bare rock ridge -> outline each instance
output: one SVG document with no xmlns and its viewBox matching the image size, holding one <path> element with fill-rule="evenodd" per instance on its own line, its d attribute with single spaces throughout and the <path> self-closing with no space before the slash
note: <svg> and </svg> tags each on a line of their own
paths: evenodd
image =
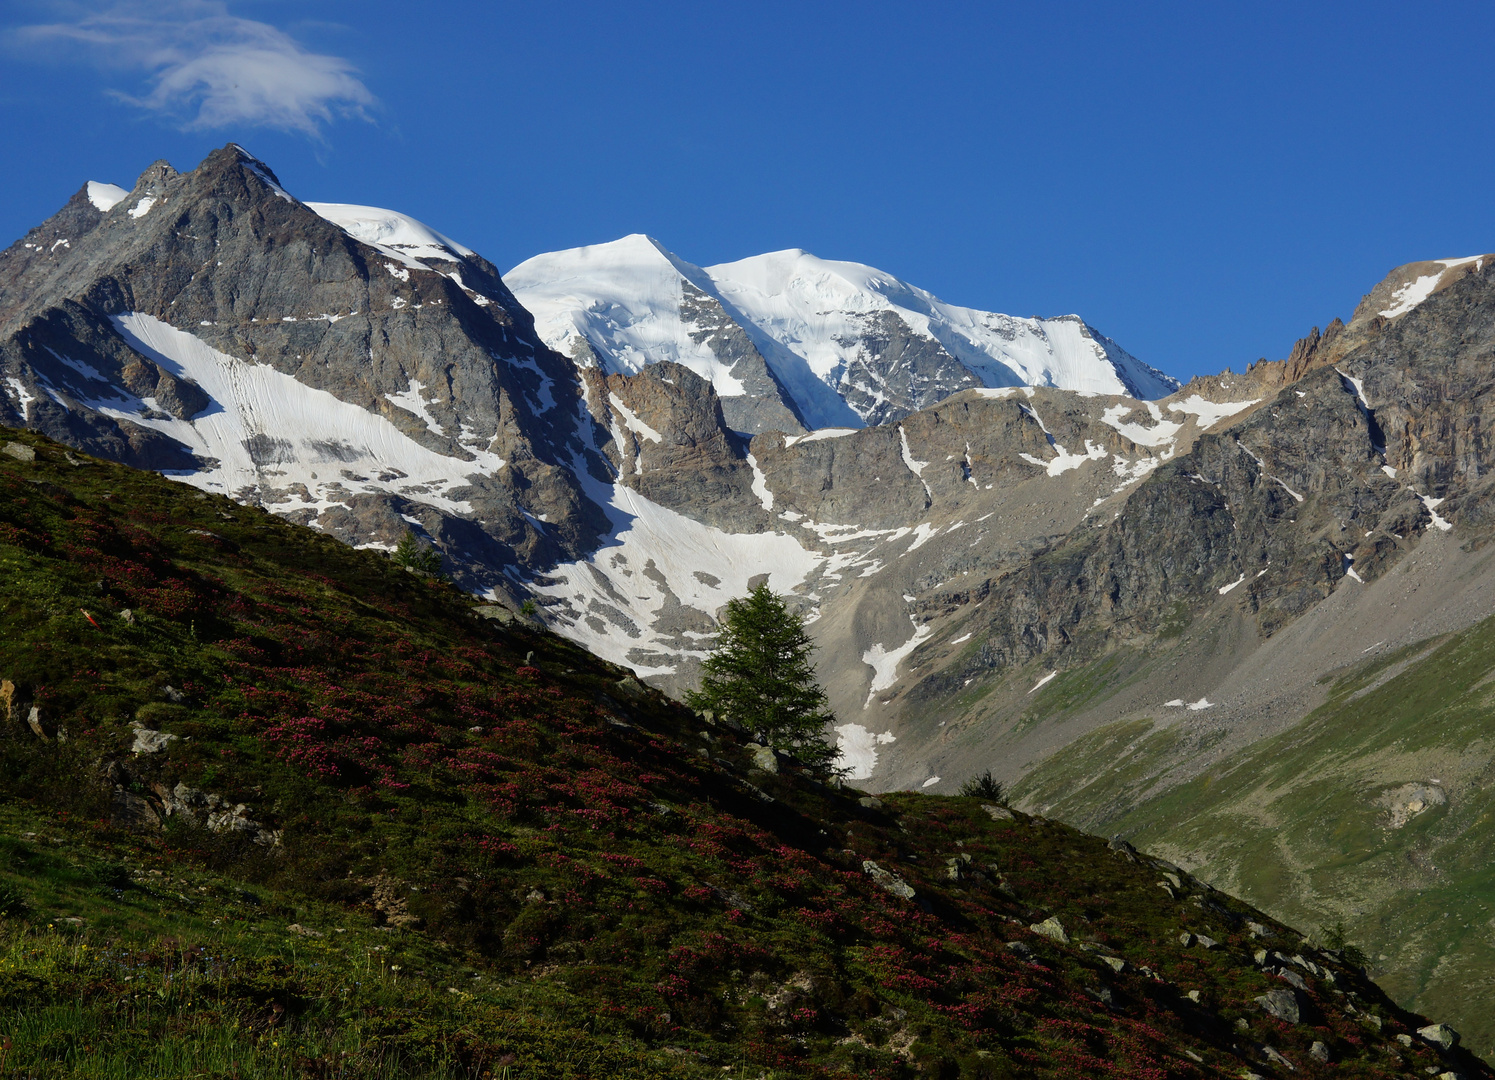
<svg viewBox="0 0 1495 1080">
<path fill-rule="evenodd" d="M 145 172 L 130 193 L 100 209 L 85 186 L 59 213 L 0 255 L 0 364 L 6 379 L 0 417 L 127 463 L 191 476 L 193 483 L 267 506 L 357 544 L 392 544 L 414 522 L 447 550 L 454 569 L 476 584 L 496 567 L 573 555 L 595 544 L 600 519 L 581 494 L 569 464 L 591 446 L 577 438 L 580 389 L 571 364 L 534 338 L 532 323 L 489 263 L 472 253 L 445 251 L 423 258 L 365 243 L 284 192 L 269 167 L 230 145 L 184 175 L 159 162 Z M 554 523 L 537 528 L 537 513 Z"/>
<path fill-rule="evenodd" d="M 1381 575 L 1430 528 L 1489 521 L 1490 449 L 1479 435 L 1491 421 L 1488 403 L 1495 375 L 1489 361 L 1495 346 L 1495 283 L 1487 273 L 1470 274 L 1340 357 L 1338 366 L 1316 366 L 1224 432 L 1202 435 L 1189 452 L 1161 466 L 1104 529 L 1081 533 L 1008 579 L 993 583 L 995 620 L 970 665 L 1006 666 L 1062 649 L 1093 655 L 1115 634 L 1158 633 L 1176 603 L 1191 604 L 1227 589 L 1266 637 L 1333 591 L 1347 576 L 1366 584 Z M 1309 338 L 1332 350 L 1339 334 Z M 1294 355 L 1314 352 L 1300 343 Z"/>
</svg>

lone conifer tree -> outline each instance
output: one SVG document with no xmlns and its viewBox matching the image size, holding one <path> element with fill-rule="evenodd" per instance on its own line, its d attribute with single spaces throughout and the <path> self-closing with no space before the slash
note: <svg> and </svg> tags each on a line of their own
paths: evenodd
<svg viewBox="0 0 1495 1080">
<path fill-rule="evenodd" d="M 702 689 L 686 694 L 689 706 L 723 715 L 809 766 L 827 769 L 837 752 L 827 741 L 825 726 L 833 719 L 824 690 L 819 686 L 810 657 L 814 645 L 804 628 L 803 618 L 787 609 L 783 600 L 762 583 L 746 597 L 733 599 L 726 606 L 716 649 L 703 663 Z"/>
</svg>

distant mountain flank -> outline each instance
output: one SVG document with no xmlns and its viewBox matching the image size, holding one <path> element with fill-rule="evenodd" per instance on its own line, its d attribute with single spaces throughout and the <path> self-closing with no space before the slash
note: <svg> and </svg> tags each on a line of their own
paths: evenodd
<svg viewBox="0 0 1495 1080">
<path fill-rule="evenodd" d="M 1146 399 L 1162 398 L 1179 388 L 1178 381 L 1141 362 L 1074 315 L 1051 319 L 1024 319 L 946 304 L 931 294 L 870 266 L 822 259 L 796 248 L 705 268 L 688 263 L 648 236 L 634 234 L 613 242 L 535 256 L 509 271 L 504 278 L 536 319 L 537 331 L 552 348 L 611 373 L 631 374 L 660 359 L 681 363 L 712 383 L 730 424 L 744 432 L 869 425 L 897 421 L 964 388 L 1033 385 Z M 786 411 L 800 427 L 784 424 Z"/>
</svg>

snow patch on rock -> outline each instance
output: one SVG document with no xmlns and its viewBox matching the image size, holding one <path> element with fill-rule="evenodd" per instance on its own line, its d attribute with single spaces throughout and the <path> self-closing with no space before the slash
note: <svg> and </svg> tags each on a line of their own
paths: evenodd
<svg viewBox="0 0 1495 1080">
<path fill-rule="evenodd" d="M 208 407 L 189 420 L 177 419 L 149 407 L 149 403 L 119 395 L 85 404 L 104 414 L 162 432 L 185 445 L 208 464 L 196 471 L 166 474 L 200 488 L 256 503 L 273 490 L 304 486 L 306 494 L 264 504 L 274 512 L 341 507 L 353 495 L 369 492 L 396 494 L 454 515 L 472 514 L 472 506 L 456 495 L 474 475 L 495 473 L 506 465 L 503 457 L 484 451 L 473 451 L 474 460 L 466 461 L 430 450 L 411 439 L 386 418 L 305 385 L 267 365 L 245 361 L 217 351 L 199 339 L 149 315 L 135 313 L 112 317 L 115 327 L 130 346 L 178 378 L 194 382 L 212 399 Z M 415 382 L 404 394 L 420 397 Z M 368 473 L 349 476 L 350 466 Z M 403 474 L 387 482 L 376 477 Z"/>
<path fill-rule="evenodd" d="M 129 192 L 125 189 L 116 185 L 95 181 L 89 181 L 86 186 L 87 197 L 92 205 L 101 212 L 107 212 L 128 196 Z"/>
<path fill-rule="evenodd" d="M 850 723 L 836 726 L 838 753 L 835 766 L 849 770 L 845 777 L 853 781 L 871 779 L 877 763 L 877 748 L 895 742 L 896 738 L 890 730 L 876 735 L 860 724 Z"/>
<path fill-rule="evenodd" d="M 895 685 L 898 680 L 897 670 L 900 663 L 905 658 L 933 632 L 929 624 L 919 625 L 911 615 L 910 622 L 914 624 L 914 631 L 911 637 L 900 646 L 890 650 L 880 643 L 874 644 L 862 654 L 862 661 L 873 668 L 873 676 L 864 708 L 869 707 L 876 694 Z"/>
</svg>

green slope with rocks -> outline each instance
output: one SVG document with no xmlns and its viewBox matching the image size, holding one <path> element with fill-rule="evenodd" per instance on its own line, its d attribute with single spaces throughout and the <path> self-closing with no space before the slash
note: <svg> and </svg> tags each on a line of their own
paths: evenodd
<svg viewBox="0 0 1495 1080">
<path fill-rule="evenodd" d="M 1328 677 L 1328 700 L 1305 720 L 1160 792 L 1155 785 L 1178 760 L 1178 727 L 1143 719 L 1108 725 L 1047 762 L 1019 784 L 1020 799 L 1085 827 L 1119 833 L 1191 867 L 1202 876 L 1299 925 L 1315 927 L 1342 922 L 1372 956 L 1372 972 L 1401 1002 L 1452 1019 L 1485 1054 L 1495 1048 L 1495 1021 L 1487 1007 L 1495 981 L 1495 748 L 1488 721 L 1495 701 L 1495 617 L 1462 632 L 1428 639 L 1359 663 Z"/>
<path fill-rule="evenodd" d="M 1341 956 L 1170 865 L 1057 823 L 970 798 L 904 794 L 876 800 L 801 772 L 554 636 L 488 610 L 448 585 L 233 502 L 70 452 L 32 433 L 0 432 L 0 624 L 5 702 L 0 721 L 0 1020 L 10 1041 L 6 1066 L 31 1077 L 184 1074 L 235 1076 L 1136 1076 L 1495 1074 L 1426 1018 L 1403 1011 Z"/>
</svg>

